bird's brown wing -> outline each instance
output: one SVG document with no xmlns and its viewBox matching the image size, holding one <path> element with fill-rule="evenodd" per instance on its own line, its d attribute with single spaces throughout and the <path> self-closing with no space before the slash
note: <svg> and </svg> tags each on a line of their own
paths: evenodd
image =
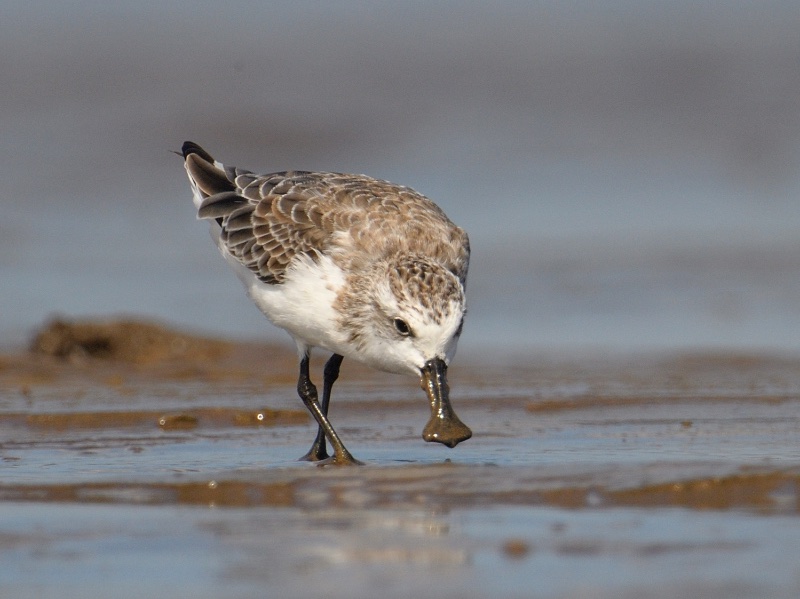
<svg viewBox="0 0 800 599">
<path fill-rule="evenodd" d="M 409 188 L 363 176 L 320 172 L 290 171 L 259 175 L 246 170 L 222 165 L 196 144 L 187 141 L 183 147 L 186 169 L 194 189 L 199 218 L 216 220 L 220 227 L 220 239 L 224 247 L 265 283 L 276 284 L 283 282 L 288 267 L 296 257 L 305 255 L 313 259 L 339 248 L 350 248 L 349 254 L 368 259 L 377 259 L 389 253 L 429 254 L 432 247 L 443 265 L 465 282 L 469 258 L 469 246 L 466 233 L 451 223 L 433 202 Z"/>
</svg>

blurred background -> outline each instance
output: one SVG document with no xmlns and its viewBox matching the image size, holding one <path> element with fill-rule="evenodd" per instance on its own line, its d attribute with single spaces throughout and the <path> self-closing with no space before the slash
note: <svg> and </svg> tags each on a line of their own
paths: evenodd
<svg viewBox="0 0 800 599">
<path fill-rule="evenodd" d="M 365 173 L 414 187 L 440 204 L 471 235 L 470 312 L 461 352 L 699 349 L 800 351 L 800 13 L 794 0 L 727 3 L 721 0 L 584 2 L 350 1 L 86 2 L 4 2 L 0 10 L 1 143 L 0 148 L 0 345 L 23 345 L 35 327 L 50 316 L 138 315 L 199 331 L 242 338 L 289 339 L 257 313 L 209 240 L 206 224 L 196 221 L 181 160 L 173 154 L 185 139 L 197 141 L 221 161 L 259 171 L 310 169 Z"/>
</svg>

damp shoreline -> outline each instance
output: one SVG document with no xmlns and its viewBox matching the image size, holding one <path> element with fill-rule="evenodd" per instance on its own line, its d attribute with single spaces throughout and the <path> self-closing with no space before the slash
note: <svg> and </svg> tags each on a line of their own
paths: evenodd
<svg viewBox="0 0 800 599">
<path fill-rule="evenodd" d="M 453 406 L 474 436 L 453 449 L 421 440 L 429 408 L 416 380 L 376 372 L 345 361 L 333 395 L 330 416 L 348 448 L 367 465 L 353 468 L 324 467 L 300 461 L 316 430 L 296 395 L 296 359 L 291 347 L 206 338 L 151 322 L 87 320 L 45 323 L 28 347 L 0 355 L 0 550 L 5 580 L 0 587 L 18 597 L 103 597 L 103 584 L 84 573 L 103 566 L 123 597 L 149 592 L 149 583 L 130 580 L 129 569 L 171 587 L 175 596 L 253 596 L 269 579 L 279 597 L 326 591 L 333 596 L 407 596 L 436 586 L 442 596 L 574 596 L 589 589 L 597 597 L 741 596 L 790 597 L 798 588 L 786 548 L 800 540 L 800 448 L 795 440 L 800 418 L 800 358 L 749 352 L 677 352 L 636 356 L 556 356 L 528 363 L 455 361 L 449 373 Z M 157 560 L 145 557 L 148 551 L 167 544 L 175 551 Z M 619 572 L 617 577 L 591 575 L 603 564 Z M 36 564 L 61 574 L 38 578 Z M 684 566 L 669 579 L 657 572 Z M 324 357 L 315 361 L 319 378 Z M 202 591 L 192 581 L 204 579 Z"/>
</svg>

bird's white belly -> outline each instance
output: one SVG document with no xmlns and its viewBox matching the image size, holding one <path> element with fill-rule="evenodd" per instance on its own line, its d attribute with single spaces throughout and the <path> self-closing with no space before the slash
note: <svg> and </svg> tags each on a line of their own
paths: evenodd
<svg viewBox="0 0 800 599">
<path fill-rule="evenodd" d="M 309 347 L 320 347 L 340 354 L 348 344 L 337 313 L 334 307 L 338 292 L 345 283 L 344 272 L 328 257 L 324 256 L 315 261 L 307 258 L 295 260 L 282 283 L 270 285 L 261 281 L 249 270 L 228 253 L 224 252 L 227 261 L 232 265 L 247 289 L 248 295 L 273 324 L 287 331 L 293 338 Z"/>
</svg>

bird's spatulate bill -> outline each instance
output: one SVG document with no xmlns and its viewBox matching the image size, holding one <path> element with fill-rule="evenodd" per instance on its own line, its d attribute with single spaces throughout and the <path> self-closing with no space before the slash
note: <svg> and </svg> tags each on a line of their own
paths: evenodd
<svg viewBox="0 0 800 599">
<path fill-rule="evenodd" d="M 439 442 L 451 448 L 473 436 L 471 431 L 456 415 L 449 401 L 449 388 L 446 375 L 447 367 L 443 360 L 437 358 L 428 361 L 421 370 L 421 387 L 427 393 L 431 407 L 431 416 L 423 431 L 423 439 L 428 442 Z"/>
</svg>

